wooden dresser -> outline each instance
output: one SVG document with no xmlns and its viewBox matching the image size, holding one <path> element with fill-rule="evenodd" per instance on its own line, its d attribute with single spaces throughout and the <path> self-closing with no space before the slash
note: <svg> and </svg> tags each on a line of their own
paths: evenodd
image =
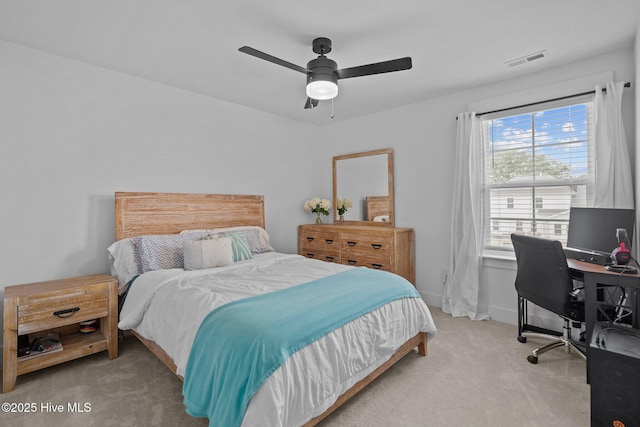
<svg viewBox="0 0 640 427">
<path fill-rule="evenodd" d="M 359 225 L 343 225 L 323 224 L 321 225 L 300 225 L 298 231 L 298 253 L 307 257 L 325 261 L 357 266 L 363 266 L 392 272 L 402 276 L 415 285 L 414 242 L 414 230 L 410 228 L 405 228 Z"/>
</svg>

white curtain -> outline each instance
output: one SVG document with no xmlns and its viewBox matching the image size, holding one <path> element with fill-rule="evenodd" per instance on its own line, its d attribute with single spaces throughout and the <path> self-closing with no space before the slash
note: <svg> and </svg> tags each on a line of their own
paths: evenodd
<svg viewBox="0 0 640 427">
<path fill-rule="evenodd" d="M 484 177 L 484 151 L 481 121 L 472 113 L 462 113 L 458 115 L 454 188 L 452 207 L 451 245 L 449 268 L 450 277 L 445 286 L 442 304 L 442 310 L 456 317 L 467 316 L 474 320 L 483 320 L 489 318 L 486 307 L 481 304 L 479 298 L 483 240 L 484 218 L 482 188 Z"/>
<path fill-rule="evenodd" d="M 596 188 L 594 198 L 594 207 L 607 208 L 634 208 L 634 196 L 629 154 L 621 113 L 621 105 L 624 86 L 624 82 L 615 83 L 611 82 L 606 84 L 606 93 L 603 93 L 601 86 L 596 86 L 594 108 L 595 116 L 596 158 Z"/>
</svg>

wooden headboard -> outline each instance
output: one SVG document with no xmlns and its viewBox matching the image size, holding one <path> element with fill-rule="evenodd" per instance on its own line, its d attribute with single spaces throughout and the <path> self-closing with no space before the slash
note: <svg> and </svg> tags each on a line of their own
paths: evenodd
<svg viewBox="0 0 640 427">
<path fill-rule="evenodd" d="M 129 192 L 115 192 L 115 214 L 116 240 L 144 235 L 165 234 L 172 234 L 189 229 L 204 229 L 219 228 L 246 225 L 253 225 L 265 228 L 264 207 L 264 197 L 257 195 L 235 195 L 167 193 Z"/>
<path fill-rule="evenodd" d="M 367 217 L 367 221 L 373 221 L 374 218 L 378 216 L 390 215 L 391 211 L 390 206 L 390 201 L 388 196 L 367 196 L 366 199 Z"/>
</svg>

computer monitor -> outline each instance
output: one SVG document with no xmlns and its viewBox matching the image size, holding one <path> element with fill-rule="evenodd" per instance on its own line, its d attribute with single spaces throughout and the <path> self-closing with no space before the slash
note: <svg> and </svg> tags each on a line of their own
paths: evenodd
<svg viewBox="0 0 640 427">
<path fill-rule="evenodd" d="M 618 246 L 617 229 L 621 228 L 626 229 L 629 240 L 629 250 L 634 229 L 635 213 L 633 209 L 584 208 L 583 208 L 571 207 L 568 229 L 567 247 L 572 248 L 597 252 L 605 254 L 609 254 Z"/>
</svg>

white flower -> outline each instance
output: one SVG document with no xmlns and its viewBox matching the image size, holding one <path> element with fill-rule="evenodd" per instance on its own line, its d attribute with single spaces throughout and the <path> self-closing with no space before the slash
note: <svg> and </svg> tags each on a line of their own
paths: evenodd
<svg viewBox="0 0 640 427">
<path fill-rule="evenodd" d="M 331 202 L 328 200 L 315 197 L 310 200 L 305 201 L 303 206 L 305 211 L 309 212 L 320 213 L 324 215 L 329 215 L 329 211 L 331 208 Z"/>
<path fill-rule="evenodd" d="M 320 207 L 321 207 L 326 210 L 328 210 L 331 208 L 331 204 L 329 200 L 325 199 L 322 199 L 320 203 Z"/>
<path fill-rule="evenodd" d="M 352 207 L 352 203 L 349 199 L 345 198 L 343 199 L 337 199 L 336 203 L 336 207 L 338 211 L 339 215 L 344 215 L 347 211 L 348 209 Z"/>
</svg>

